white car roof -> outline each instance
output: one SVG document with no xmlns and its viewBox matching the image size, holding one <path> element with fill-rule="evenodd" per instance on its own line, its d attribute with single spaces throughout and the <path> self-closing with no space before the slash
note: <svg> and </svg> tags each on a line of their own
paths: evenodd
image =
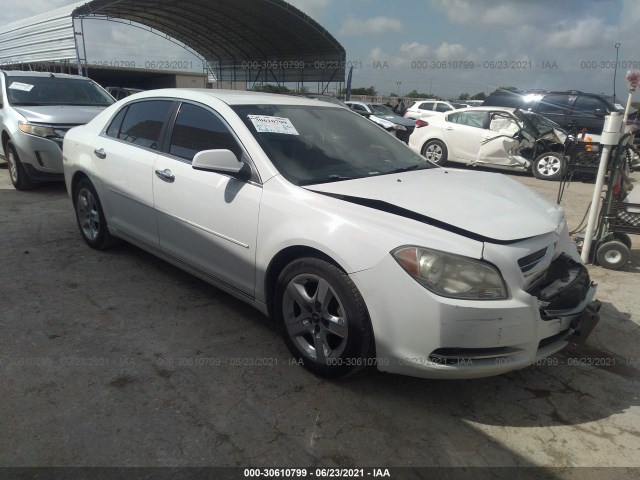
<svg viewBox="0 0 640 480">
<path fill-rule="evenodd" d="M 215 98 L 229 105 L 242 105 L 263 104 L 286 105 L 302 105 L 326 108 L 341 108 L 337 105 L 331 104 L 327 102 L 319 102 L 314 99 L 289 95 L 274 94 L 258 92 L 235 90 L 203 89 L 179 88 L 170 88 L 164 89 L 149 90 L 126 98 L 129 99 L 139 99 L 151 97 L 174 97 L 188 99 L 198 101 L 205 101 L 211 98 Z"/>
<path fill-rule="evenodd" d="M 476 107 L 467 107 L 465 108 L 452 110 L 448 112 L 444 112 L 446 115 L 457 112 L 482 111 L 494 111 L 510 113 L 514 113 L 518 108 L 506 107 L 500 107 L 486 106 L 488 107 L 481 106 Z"/>
</svg>

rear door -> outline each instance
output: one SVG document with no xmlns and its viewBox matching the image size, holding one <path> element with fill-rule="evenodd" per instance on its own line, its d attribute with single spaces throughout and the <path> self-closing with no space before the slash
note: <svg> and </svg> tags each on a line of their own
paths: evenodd
<svg viewBox="0 0 640 480">
<path fill-rule="evenodd" d="M 486 117 L 486 111 L 464 111 L 446 115 L 446 120 L 443 125 L 442 130 L 448 148 L 455 158 L 462 161 L 472 161 L 476 159 L 479 150 L 482 142 L 490 132 L 485 129 Z"/>
<path fill-rule="evenodd" d="M 248 155 L 229 126 L 217 112 L 205 106 L 185 102 L 180 105 L 174 125 L 168 133 L 165 153 L 158 156 L 153 169 L 153 190 L 161 248 L 165 253 L 233 289 L 253 297 L 255 285 L 255 256 L 258 218 L 262 187 L 256 180 L 242 181 L 225 174 L 192 169 L 191 162 L 197 152 L 212 149 L 228 149 L 235 153 L 238 159 L 250 163 Z"/>
<path fill-rule="evenodd" d="M 94 153 L 94 164 L 104 182 L 102 203 L 108 215 L 110 225 L 125 234 L 151 247 L 157 248 L 159 243 L 157 226 L 155 216 L 152 184 L 153 170 L 171 112 L 175 104 L 170 100 L 154 100 L 141 101 L 130 104 L 118 112 L 103 135 L 97 138 Z"/>
<path fill-rule="evenodd" d="M 600 134 L 604 126 L 604 116 L 609 113 L 609 106 L 599 98 L 579 95 L 575 101 L 571 113 L 571 120 L 579 130 L 586 128 L 589 133 L 595 133 Z M 600 110 L 603 116 L 597 117 L 595 113 L 596 110 Z"/>
<path fill-rule="evenodd" d="M 533 111 L 557 123 L 564 128 L 569 128 L 571 121 L 570 115 L 572 105 L 576 97 L 566 94 L 551 94 L 544 96 L 532 110 Z"/>
</svg>

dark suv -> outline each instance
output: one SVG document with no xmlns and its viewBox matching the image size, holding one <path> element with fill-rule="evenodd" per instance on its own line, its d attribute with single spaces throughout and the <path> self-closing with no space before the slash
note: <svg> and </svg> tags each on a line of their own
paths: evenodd
<svg viewBox="0 0 640 480">
<path fill-rule="evenodd" d="M 567 130 L 575 128 L 579 131 L 586 128 L 589 133 L 601 134 L 604 124 L 604 117 L 610 113 L 617 111 L 624 114 L 624 107 L 610 96 L 599 94 L 585 93 L 577 90 L 567 91 L 556 91 L 531 90 L 527 91 L 497 91 L 490 94 L 486 99 L 483 106 L 493 106 L 514 107 L 534 112 L 544 116 L 557 123 Z M 629 120 L 637 123 L 637 111 L 633 108 Z"/>
</svg>

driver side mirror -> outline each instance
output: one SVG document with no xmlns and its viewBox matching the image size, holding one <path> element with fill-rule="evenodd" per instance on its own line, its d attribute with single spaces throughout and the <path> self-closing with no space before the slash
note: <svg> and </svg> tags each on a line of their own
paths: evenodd
<svg viewBox="0 0 640 480">
<path fill-rule="evenodd" d="M 370 113 L 365 111 L 353 110 L 356 114 L 357 113 L 362 116 L 368 118 L 373 114 Z"/>
</svg>

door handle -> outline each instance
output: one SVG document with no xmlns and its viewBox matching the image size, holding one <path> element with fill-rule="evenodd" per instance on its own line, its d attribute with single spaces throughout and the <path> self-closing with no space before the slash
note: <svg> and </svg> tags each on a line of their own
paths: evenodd
<svg viewBox="0 0 640 480">
<path fill-rule="evenodd" d="M 164 169 L 166 170 L 155 170 L 155 173 L 157 177 L 164 181 L 168 183 L 173 183 L 175 179 L 175 177 L 169 169 Z"/>
<path fill-rule="evenodd" d="M 452 127 L 445 127 L 445 130 L 449 130 L 450 131 L 455 129 Z"/>
<path fill-rule="evenodd" d="M 107 155 L 103 148 L 99 148 L 101 149 L 96 149 L 95 148 L 94 153 L 98 158 L 102 159 L 105 159 Z"/>
</svg>

